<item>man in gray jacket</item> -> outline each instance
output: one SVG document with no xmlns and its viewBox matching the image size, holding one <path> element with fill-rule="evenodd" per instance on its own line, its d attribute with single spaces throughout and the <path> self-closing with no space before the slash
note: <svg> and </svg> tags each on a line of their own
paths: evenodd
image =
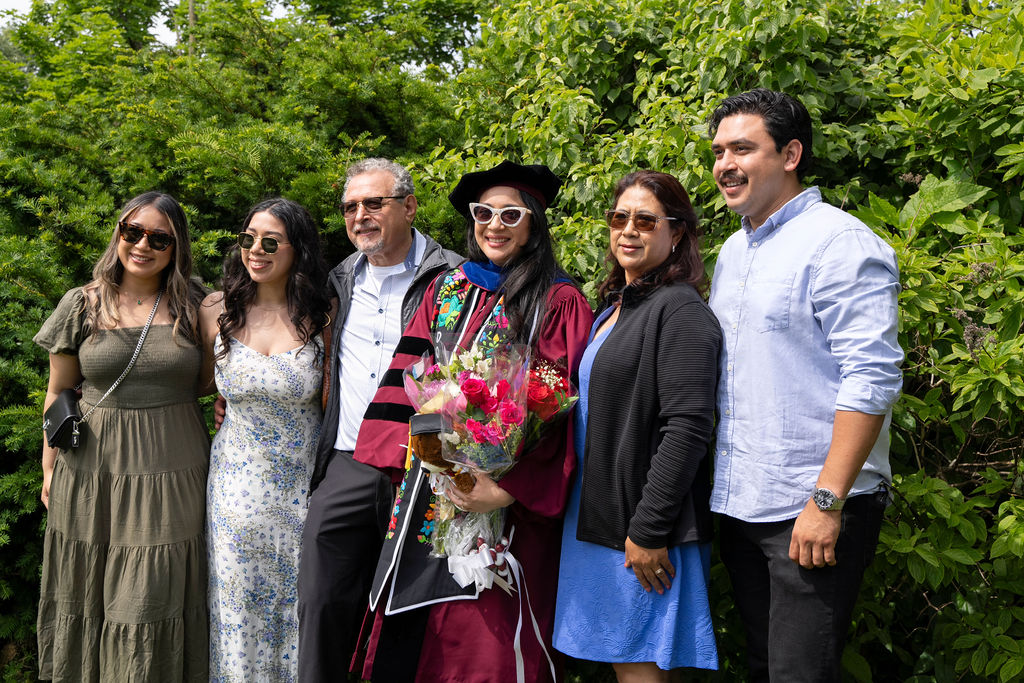
<svg viewBox="0 0 1024 683">
<path fill-rule="evenodd" d="M 393 501 L 393 489 L 387 475 L 352 459 L 362 417 L 388 367 L 404 328 L 436 275 L 464 260 L 411 227 L 418 207 L 412 179 L 406 168 L 388 160 L 372 158 L 348 167 L 342 205 L 348 236 L 358 250 L 333 269 L 328 279 L 338 299 L 327 365 L 328 396 L 313 475 L 298 578 L 299 652 L 299 677 L 304 683 L 344 679 L 350 662 Z"/>
</svg>

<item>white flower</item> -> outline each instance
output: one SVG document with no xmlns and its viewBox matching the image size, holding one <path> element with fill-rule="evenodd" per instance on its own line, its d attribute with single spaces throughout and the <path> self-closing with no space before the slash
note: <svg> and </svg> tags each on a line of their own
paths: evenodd
<svg viewBox="0 0 1024 683">
<path fill-rule="evenodd" d="M 458 355 L 458 360 L 464 368 L 472 368 L 476 363 L 478 359 L 476 351 L 476 347 L 473 348 Z"/>
</svg>

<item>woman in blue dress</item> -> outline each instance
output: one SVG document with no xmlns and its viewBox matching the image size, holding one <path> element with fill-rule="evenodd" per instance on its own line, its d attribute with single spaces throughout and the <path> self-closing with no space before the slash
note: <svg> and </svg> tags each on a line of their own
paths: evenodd
<svg viewBox="0 0 1024 683">
<path fill-rule="evenodd" d="M 576 658 L 612 663 L 619 681 L 668 681 L 670 670 L 685 666 L 717 670 L 718 663 L 707 593 L 711 531 L 708 449 L 713 427 L 721 334 L 719 325 L 700 294 L 707 284 L 699 248 L 696 216 L 685 190 L 672 175 L 642 170 L 623 177 L 616 186 L 613 209 L 606 212 L 613 269 L 599 290 L 604 298 L 579 369 L 579 401 L 576 411 L 575 445 L 581 473 L 573 488 L 564 525 L 553 643 L 556 649 Z"/>
</svg>

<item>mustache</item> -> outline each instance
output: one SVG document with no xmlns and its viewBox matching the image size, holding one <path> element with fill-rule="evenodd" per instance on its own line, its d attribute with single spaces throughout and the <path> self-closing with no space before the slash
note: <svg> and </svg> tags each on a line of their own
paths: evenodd
<svg viewBox="0 0 1024 683">
<path fill-rule="evenodd" d="M 360 221 L 354 226 L 356 232 L 363 230 L 370 229 L 374 230 L 378 229 L 378 225 L 371 219 L 365 218 Z"/>
</svg>

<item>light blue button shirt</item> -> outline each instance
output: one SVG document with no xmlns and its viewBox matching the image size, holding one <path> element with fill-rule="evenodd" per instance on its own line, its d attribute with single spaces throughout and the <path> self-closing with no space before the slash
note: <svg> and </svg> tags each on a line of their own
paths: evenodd
<svg viewBox="0 0 1024 683">
<path fill-rule="evenodd" d="M 897 298 L 900 290 L 897 260 L 893 249 L 856 218 L 822 201 L 818 188 L 809 188 L 783 206 L 754 231 L 747 220 L 724 244 L 716 264 L 709 303 L 721 323 L 724 335 L 717 403 L 719 412 L 711 509 L 745 521 L 764 522 L 795 519 L 810 497 L 830 447 L 835 410 L 852 411 L 886 416 L 882 431 L 849 495 L 865 493 L 892 479 L 888 458 L 891 409 L 901 390 L 903 353 L 897 342 Z"/>
</svg>

